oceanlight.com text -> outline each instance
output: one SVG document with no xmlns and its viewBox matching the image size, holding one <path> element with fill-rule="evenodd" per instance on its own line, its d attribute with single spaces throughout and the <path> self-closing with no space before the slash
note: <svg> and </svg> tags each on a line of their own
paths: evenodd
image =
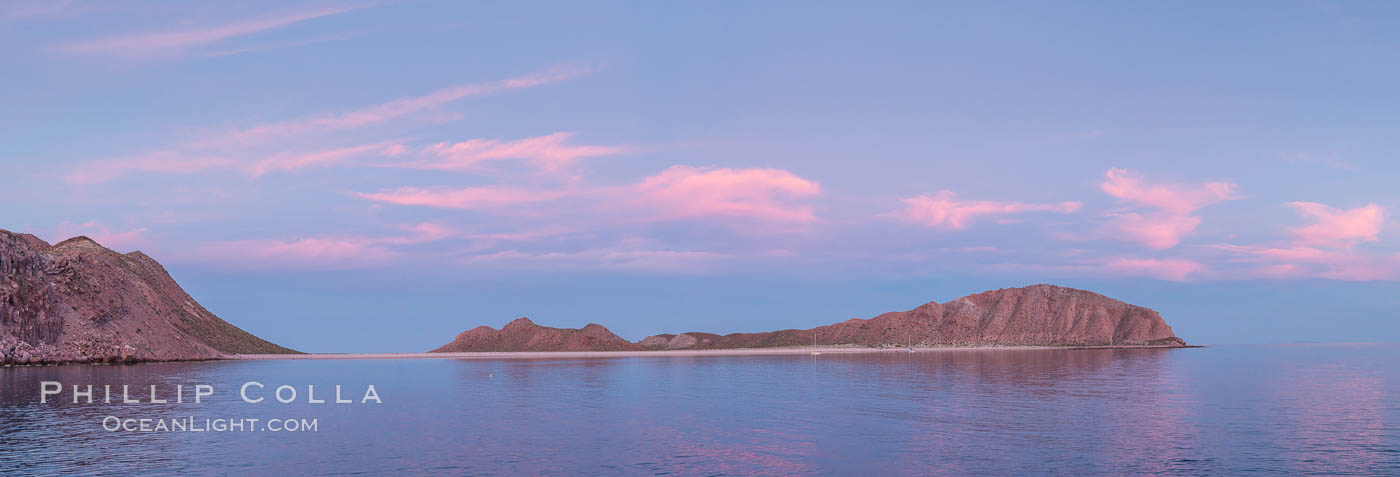
<svg viewBox="0 0 1400 477">
<path fill-rule="evenodd" d="M 318 419 L 294 418 L 198 418 L 191 416 L 176 418 L 126 418 L 115 416 L 105 416 L 102 421 L 102 429 L 108 432 L 318 432 Z"/>
</svg>

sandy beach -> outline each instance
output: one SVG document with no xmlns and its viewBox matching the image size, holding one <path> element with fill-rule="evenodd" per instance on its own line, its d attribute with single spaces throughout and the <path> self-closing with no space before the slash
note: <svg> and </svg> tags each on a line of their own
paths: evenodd
<svg viewBox="0 0 1400 477">
<path fill-rule="evenodd" d="M 813 355 L 867 353 L 908 353 L 907 348 L 876 348 L 852 346 L 820 346 L 814 347 L 747 348 L 735 349 L 632 351 L 486 352 L 432 353 L 319 353 L 297 354 L 245 354 L 229 356 L 235 360 L 324 360 L 347 359 L 534 359 L 589 358 L 657 357 L 713 356 L 774 355 Z M 1175 348 L 1163 346 L 1121 346 L 1073 347 L 1041 346 L 978 346 L 974 347 L 926 347 L 914 348 L 916 353 L 931 352 L 984 351 L 1107 349 L 1140 349 Z"/>
</svg>

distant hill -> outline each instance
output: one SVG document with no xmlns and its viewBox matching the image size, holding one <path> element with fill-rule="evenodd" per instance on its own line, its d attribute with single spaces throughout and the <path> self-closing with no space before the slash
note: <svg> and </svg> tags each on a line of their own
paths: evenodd
<svg viewBox="0 0 1400 477">
<path fill-rule="evenodd" d="M 601 325 L 589 324 L 581 329 L 567 329 L 543 327 L 523 317 L 512 321 L 499 330 L 484 326 L 477 327 L 459 334 L 453 341 L 430 352 L 521 351 L 635 351 L 645 348 L 619 337 Z"/>
<path fill-rule="evenodd" d="M 908 311 L 885 313 L 870 319 L 854 319 L 810 329 L 720 335 L 702 332 L 653 335 L 632 344 L 593 323 L 581 330 L 546 328 L 521 317 L 499 331 L 483 326 L 460 334 L 457 339 L 433 352 L 472 351 L 569 351 L 719 349 L 825 345 L 850 345 L 875 347 L 934 346 L 1061 346 L 1071 347 L 1124 346 L 1185 347 L 1157 312 L 1082 290 L 1043 284 L 1020 288 L 1007 288 L 959 298 L 945 304 L 931 302 Z"/>
<path fill-rule="evenodd" d="M 138 251 L 121 255 L 86 237 L 75 237 L 51 246 L 37 237 L 0 229 L 0 364 L 161 361 L 213 359 L 240 353 L 276 354 L 297 352 L 271 343 L 227 323 L 205 309 L 189 296 L 154 259 Z"/>
</svg>

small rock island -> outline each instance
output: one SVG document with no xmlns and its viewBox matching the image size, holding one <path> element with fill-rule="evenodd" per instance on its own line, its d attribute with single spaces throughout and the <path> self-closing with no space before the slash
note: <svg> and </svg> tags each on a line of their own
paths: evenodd
<svg viewBox="0 0 1400 477">
<path fill-rule="evenodd" d="M 947 303 L 931 302 L 907 311 L 885 313 L 869 319 L 854 319 L 810 329 L 720 335 L 701 332 L 653 335 L 634 343 L 617 336 L 601 325 L 590 324 L 579 330 L 539 326 L 527 318 L 516 319 L 499 330 L 482 326 L 463 332 L 451 342 L 431 352 L 612 351 L 729 349 L 807 346 L 922 347 L 1031 346 L 1076 347 L 1185 347 L 1185 341 L 1175 336 L 1171 327 L 1154 311 L 1083 290 L 1042 284 L 1019 288 L 1007 288 L 959 298 Z"/>
</svg>

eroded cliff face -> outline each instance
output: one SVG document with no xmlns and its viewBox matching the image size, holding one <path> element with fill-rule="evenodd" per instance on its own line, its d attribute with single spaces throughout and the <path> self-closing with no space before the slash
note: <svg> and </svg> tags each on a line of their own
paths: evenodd
<svg viewBox="0 0 1400 477">
<path fill-rule="evenodd" d="M 714 349 L 813 345 L 908 346 L 1181 346 L 1185 344 L 1155 311 L 1082 290 L 1050 285 L 1035 285 L 1030 287 L 1001 289 L 960 298 L 944 304 L 932 302 L 908 311 L 886 313 L 870 319 L 854 319 L 812 329 L 721 335 L 693 332 L 646 337 L 638 343 L 648 349 Z"/>
<path fill-rule="evenodd" d="M 180 288 L 159 263 L 139 251 L 120 255 L 85 237 L 76 237 L 52 246 L 33 236 L 0 230 L 0 364 L 156 361 L 210 359 L 236 353 L 290 353 L 295 352 L 253 336 L 208 312 Z"/>
<path fill-rule="evenodd" d="M 581 329 L 568 329 L 545 327 L 536 324 L 527 318 L 522 317 L 511 322 L 499 330 L 484 326 L 477 327 L 459 334 L 453 341 L 430 352 L 532 351 L 635 351 L 643 348 L 616 335 L 601 325 L 590 324 Z"/>
</svg>

